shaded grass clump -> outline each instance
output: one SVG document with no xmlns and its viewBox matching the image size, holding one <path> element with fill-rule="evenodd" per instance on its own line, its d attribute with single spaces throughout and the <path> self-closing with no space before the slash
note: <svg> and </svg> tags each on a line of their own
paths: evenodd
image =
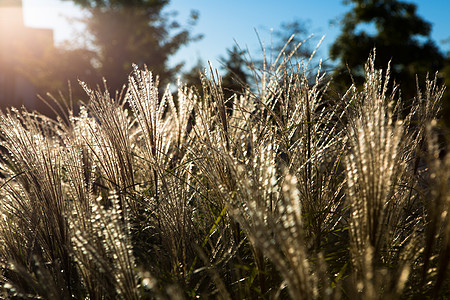
<svg viewBox="0 0 450 300">
<path fill-rule="evenodd" d="M 149 70 L 135 67 L 126 91 L 113 97 L 106 88 L 94 90 L 82 83 L 90 101 L 76 114 L 70 109 L 55 120 L 24 110 L 9 110 L 0 114 L 0 127 L 3 156 L 1 168 L 0 278 L 3 298 L 86 299 L 150 299 L 219 298 L 366 299 L 439 298 L 449 294 L 450 228 L 448 219 L 450 163 L 437 142 L 436 125 L 443 89 L 433 80 L 427 80 L 423 91 L 405 107 L 396 85 L 390 81 L 389 70 L 375 70 L 375 50 L 370 56 L 365 68 L 366 80 L 362 87 L 351 86 L 341 98 L 333 98 L 327 90 L 332 83 L 320 68 L 310 69 L 310 61 L 293 63 L 290 55 L 281 54 L 259 68 L 248 64 L 255 80 L 241 93 L 225 99 L 220 77 L 212 67 L 200 75 L 203 89 L 201 93 L 179 82 L 176 94 L 168 88 L 161 95 L 157 80 Z"/>
</svg>

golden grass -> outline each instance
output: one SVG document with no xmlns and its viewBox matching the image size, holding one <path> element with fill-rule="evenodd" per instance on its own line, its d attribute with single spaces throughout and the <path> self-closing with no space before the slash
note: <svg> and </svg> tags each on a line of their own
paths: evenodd
<svg viewBox="0 0 450 300">
<path fill-rule="evenodd" d="M 375 55 L 373 51 L 365 68 L 366 81 L 363 87 L 351 86 L 345 95 L 334 99 L 327 90 L 332 84 L 320 67 L 313 72 L 308 69 L 309 62 L 296 64 L 281 55 L 260 70 L 249 64 L 255 83 L 230 99 L 224 99 L 220 77 L 212 67 L 202 75 L 202 94 L 180 83 L 174 95 L 168 87 L 161 96 L 158 81 L 148 69 L 135 68 L 125 94 L 112 97 L 107 90 L 93 90 L 83 82 L 89 101 L 76 116 L 71 110 L 57 121 L 23 110 L 10 110 L 0 114 L 3 158 L 1 166 L 0 278 L 3 298 L 147 299 L 220 298 L 364 299 L 439 298 L 449 293 L 448 267 L 450 263 L 450 224 L 448 220 L 450 164 L 449 155 L 442 157 L 436 135 L 436 119 L 443 90 L 433 81 L 426 81 L 425 90 L 406 104 L 389 78 L 389 66 L 384 72 L 375 68 Z"/>
</svg>

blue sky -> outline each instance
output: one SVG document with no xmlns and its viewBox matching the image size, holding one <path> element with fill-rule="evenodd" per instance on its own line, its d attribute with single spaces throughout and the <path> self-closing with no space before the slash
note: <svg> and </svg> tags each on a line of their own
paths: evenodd
<svg viewBox="0 0 450 300">
<path fill-rule="evenodd" d="M 330 24 L 351 8 L 342 4 L 342 0 L 283 0 L 279 1 L 271 0 L 229 0 L 225 1 L 203 0 L 172 0 L 166 11 L 178 11 L 177 19 L 181 23 L 186 21 L 192 9 L 199 10 L 200 16 L 197 26 L 193 27 L 193 32 L 203 34 L 205 38 L 181 49 L 179 53 L 173 58 L 173 62 L 182 61 L 187 61 L 187 67 L 194 65 L 200 57 L 204 61 L 211 61 L 216 68 L 220 65 L 217 60 L 221 56 L 225 56 L 227 48 L 231 48 L 236 42 L 243 48 L 249 48 L 250 52 L 258 54 L 259 44 L 255 29 L 265 44 L 270 47 L 270 28 L 276 29 L 284 22 L 299 20 L 307 22 L 309 32 L 319 39 L 325 34 L 325 39 L 319 50 L 318 56 L 326 59 L 328 55 L 328 48 L 339 33 L 339 26 Z M 71 1 L 49 0 L 23 0 L 25 21 L 28 26 L 53 28 L 56 42 L 60 43 L 74 38 L 76 31 L 82 32 L 81 27 L 74 27 L 67 22 L 65 17 L 81 17 L 82 13 Z M 442 44 L 443 40 L 450 38 L 450 0 L 408 0 L 418 5 L 418 14 L 433 25 L 431 37 L 444 52 L 450 51 L 450 42 Z"/>
</svg>

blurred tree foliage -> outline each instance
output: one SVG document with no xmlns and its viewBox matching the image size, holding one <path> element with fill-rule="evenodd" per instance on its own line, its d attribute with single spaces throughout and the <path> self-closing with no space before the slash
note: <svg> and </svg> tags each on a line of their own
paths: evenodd
<svg viewBox="0 0 450 300">
<path fill-rule="evenodd" d="M 349 69 L 357 85 L 362 82 L 363 69 L 365 60 L 369 52 L 376 46 L 376 64 L 384 69 L 391 60 L 391 73 L 393 78 L 401 86 L 402 98 L 407 101 L 416 95 L 416 74 L 420 84 L 424 82 L 426 74 L 430 72 L 430 77 L 434 77 L 434 72 L 442 69 L 446 59 L 430 38 L 431 24 L 416 14 L 416 4 L 395 0 L 344 0 L 345 4 L 352 5 L 352 9 L 341 19 L 342 31 L 330 49 L 330 55 L 333 60 L 339 60 L 334 72 L 335 82 L 343 86 L 347 88 L 353 80 L 348 73 Z M 339 85 L 333 86 L 339 90 Z"/>
<path fill-rule="evenodd" d="M 308 35 L 307 22 L 299 20 L 282 23 L 279 28 L 272 31 L 272 39 L 270 49 L 264 49 L 266 57 L 258 56 L 256 58 L 250 57 L 250 53 L 240 48 L 237 44 L 230 48 L 226 49 L 227 56 L 218 58 L 221 65 L 222 85 L 224 93 L 225 101 L 231 98 L 235 93 L 239 95 L 245 86 L 249 84 L 254 74 L 251 74 L 252 67 L 258 70 L 263 68 L 263 60 L 265 59 L 266 67 L 276 58 L 282 50 L 286 56 L 293 53 L 292 60 L 310 57 L 314 49 L 311 46 L 311 36 Z M 195 65 L 188 71 L 183 74 L 183 81 L 189 86 L 193 86 L 201 95 L 202 89 L 201 82 L 199 74 L 204 72 L 208 67 L 200 58 Z M 229 100 L 228 105 L 232 106 L 234 104 Z"/>
<path fill-rule="evenodd" d="M 198 16 L 198 12 L 192 11 L 187 26 L 182 27 L 178 22 L 173 21 L 175 13 L 163 13 L 163 8 L 169 4 L 169 0 L 72 0 L 88 12 L 87 17 L 82 21 L 85 23 L 90 41 L 95 52 L 95 56 L 90 60 L 100 76 L 106 78 L 109 90 L 120 90 L 127 81 L 127 77 L 131 71 L 133 62 L 139 65 L 146 64 L 154 74 L 159 74 L 162 88 L 174 79 L 175 74 L 179 71 L 183 64 L 183 62 L 171 67 L 168 63 L 169 58 L 182 46 L 202 36 L 191 36 L 189 27 L 195 25 Z"/>
<path fill-rule="evenodd" d="M 446 88 L 444 95 L 443 103 L 442 107 L 443 109 L 442 113 L 445 124 L 449 130 L 448 135 L 450 139 L 450 51 L 448 51 L 446 55 L 446 58 L 444 63 L 444 67 L 441 71 L 441 72 Z M 450 41 L 450 37 L 447 41 L 448 44 Z"/>
<path fill-rule="evenodd" d="M 293 20 L 295 21 L 285 22 L 281 24 L 279 29 L 273 31 L 274 41 L 274 55 L 278 55 L 283 50 L 288 56 L 292 53 L 295 58 L 306 58 L 310 57 L 314 50 L 314 46 L 311 45 L 312 40 L 313 36 L 308 33 L 309 22 L 300 20 Z M 291 41 L 288 43 L 286 42 Z"/>
<path fill-rule="evenodd" d="M 244 51 L 235 45 L 233 48 L 227 50 L 228 57 L 220 59 L 222 63 L 222 69 L 226 72 L 222 78 L 222 84 L 224 92 L 224 96 L 227 104 L 228 104 L 228 108 L 232 108 L 233 103 L 232 100 L 229 100 L 235 93 L 239 95 L 243 93 L 244 88 L 246 88 L 249 82 L 250 74 L 247 73 L 248 68 L 246 67 L 247 63 L 244 58 Z"/>
<path fill-rule="evenodd" d="M 200 58 L 199 58 L 196 63 L 190 70 L 186 71 L 182 74 L 182 82 L 188 86 L 194 88 L 196 92 L 200 95 L 202 94 L 202 85 L 200 75 L 204 73 L 207 66 L 207 64 Z"/>
<path fill-rule="evenodd" d="M 81 48 L 75 49 L 52 47 L 46 50 L 42 57 L 30 57 L 24 56 L 22 59 L 27 68 L 23 68 L 22 72 L 33 84 L 37 89 L 37 93 L 42 96 L 48 93 L 54 95 L 58 101 L 60 92 L 67 101 L 70 96 L 76 103 L 78 99 L 86 99 L 86 94 L 82 88 L 78 83 L 79 80 L 89 83 L 94 82 L 99 82 L 101 78 L 92 63 L 96 56 L 94 52 L 90 50 Z M 49 108 L 45 109 L 41 104 L 43 113 L 49 113 Z M 30 65 L 34 71 L 30 72 Z M 69 89 L 69 82 L 70 84 L 70 92 Z"/>
<path fill-rule="evenodd" d="M 221 81 L 223 89 L 225 105 L 226 105 L 229 113 L 232 113 L 234 102 L 233 96 L 235 94 L 239 95 L 243 93 L 244 88 L 248 85 L 251 75 L 246 71 L 248 70 L 247 63 L 244 56 L 244 51 L 235 44 L 231 49 L 227 49 L 227 57 L 220 57 L 219 60 L 222 66 L 220 68 L 222 72 Z M 203 89 L 200 77 L 200 74 L 203 74 L 206 70 L 209 74 L 210 70 L 201 59 L 188 71 L 183 74 L 183 81 L 189 86 L 194 88 L 200 96 L 203 95 Z"/>
</svg>

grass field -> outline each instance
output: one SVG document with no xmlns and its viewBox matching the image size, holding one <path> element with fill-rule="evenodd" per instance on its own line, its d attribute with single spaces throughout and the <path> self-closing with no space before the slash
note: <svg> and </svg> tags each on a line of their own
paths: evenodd
<svg viewBox="0 0 450 300">
<path fill-rule="evenodd" d="M 197 91 L 180 83 L 177 93 L 159 93 L 158 81 L 149 70 L 136 68 L 123 95 L 112 95 L 105 89 L 95 89 L 83 84 L 90 101 L 76 115 L 69 106 L 54 107 L 60 112 L 57 120 L 23 110 L 10 110 L 0 114 L 0 129 L 4 156 L 1 165 L 0 280 L 2 284 L 1 297 L 13 299 L 187 299 L 191 298 L 248 299 L 440 299 L 449 295 L 450 232 L 449 211 L 450 155 L 445 155 L 438 141 L 437 116 L 443 90 L 433 79 L 421 84 L 416 99 L 402 100 L 396 86 L 389 80 L 389 67 L 383 71 L 374 68 L 375 51 L 366 62 L 364 87 L 351 86 L 344 95 L 337 97 L 330 93 L 332 83 L 320 69 L 312 71 L 307 64 L 295 64 L 282 56 L 260 69 L 250 66 L 255 82 L 233 98 L 224 99 L 220 78 L 212 68 L 201 76 L 203 91 Z"/>
</svg>

